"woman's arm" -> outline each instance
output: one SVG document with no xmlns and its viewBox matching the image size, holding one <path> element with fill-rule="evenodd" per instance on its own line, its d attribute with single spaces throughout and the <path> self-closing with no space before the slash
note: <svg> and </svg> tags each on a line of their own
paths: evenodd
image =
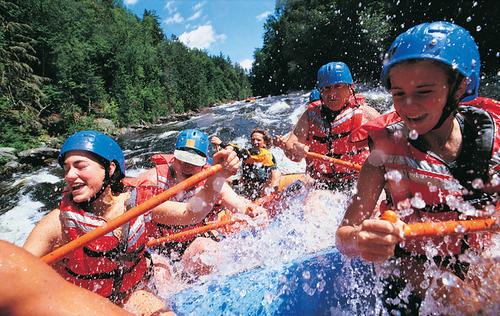
<svg viewBox="0 0 500 316">
<path fill-rule="evenodd" d="M 265 193 L 268 194 L 270 193 L 268 192 L 274 192 L 279 186 L 281 176 L 281 172 L 276 168 L 273 168 L 270 173 L 270 177 L 267 182 L 265 186 Z"/>
<path fill-rule="evenodd" d="M 357 192 L 353 197 L 344 217 L 343 221 L 336 234 L 336 244 L 339 251 L 348 256 L 359 256 L 368 261 L 384 261 L 393 255 L 395 245 L 401 241 L 400 235 L 401 221 L 396 225 L 384 220 L 374 219 L 370 219 L 373 215 L 376 204 L 385 184 L 384 174 L 384 170 L 369 163 L 370 156 L 363 166 L 359 176 L 357 187 Z"/>
<path fill-rule="evenodd" d="M 105 298 L 70 283 L 65 280 L 48 265 L 24 250 L 4 241 L 0 241 L 0 290 L 0 315 L 55 315 L 59 316 L 98 315 L 131 315 Z"/>
<path fill-rule="evenodd" d="M 46 255 L 64 243 L 63 232 L 60 217 L 60 209 L 55 209 L 42 218 L 31 232 L 28 237 L 23 246 L 23 248 L 38 257 Z"/>
<path fill-rule="evenodd" d="M 221 191 L 220 197 L 221 203 L 224 207 L 233 212 L 245 214 L 255 218 L 256 217 L 261 218 L 263 221 L 267 221 L 268 215 L 266 209 L 251 201 L 239 195 L 226 183 L 223 187 Z"/>
</svg>

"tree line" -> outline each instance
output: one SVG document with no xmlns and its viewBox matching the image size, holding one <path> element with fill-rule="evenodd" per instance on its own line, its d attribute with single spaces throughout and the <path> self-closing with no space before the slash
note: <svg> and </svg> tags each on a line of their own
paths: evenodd
<svg viewBox="0 0 500 316">
<path fill-rule="evenodd" d="M 18 1 L 0 0 L 0 146 L 10 146 L 22 149 L 65 136 L 77 130 L 94 127 L 95 118 L 106 118 L 121 126 L 154 121 L 160 117 L 195 110 L 221 102 L 246 98 L 251 95 L 250 83 L 244 70 L 223 55 L 211 56 L 202 51 L 188 48 L 174 37 L 167 38 L 160 25 L 159 17 L 150 11 L 145 11 L 142 17 L 138 17 L 123 7 L 121 1 L 105 0 L 28 0 Z"/>
<path fill-rule="evenodd" d="M 500 76 L 500 42 L 497 37 L 500 26 L 500 5 L 494 0 L 359 0 L 278 0 L 274 14 L 269 16 L 265 24 L 263 47 L 255 51 L 251 77 L 252 87 L 255 94 L 262 95 L 276 95 L 293 90 L 310 89 L 315 85 L 317 69 L 322 65 L 331 61 L 342 61 L 349 65 L 357 82 L 378 82 L 384 53 L 396 36 L 412 26 L 425 22 L 445 20 L 459 24 L 468 30 L 476 40 L 480 50 L 482 71 L 485 78 L 490 80 L 497 89 Z"/>
</svg>

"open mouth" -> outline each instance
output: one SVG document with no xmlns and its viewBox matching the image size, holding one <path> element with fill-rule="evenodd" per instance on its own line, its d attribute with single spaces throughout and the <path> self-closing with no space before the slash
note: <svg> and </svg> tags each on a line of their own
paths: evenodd
<svg viewBox="0 0 500 316">
<path fill-rule="evenodd" d="M 409 117 L 411 116 L 406 116 L 407 120 L 411 123 L 415 124 L 420 122 L 424 120 L 427 116 L 427 114 L 420 114 L 422 115 L 415 116 Z"/>
<path fill-rule="evenodd" d="M 85 184 L 75 184 L 71 186 L 71 189 L 73 194 L 78 193 L 85 187 Z"/>
</svg>

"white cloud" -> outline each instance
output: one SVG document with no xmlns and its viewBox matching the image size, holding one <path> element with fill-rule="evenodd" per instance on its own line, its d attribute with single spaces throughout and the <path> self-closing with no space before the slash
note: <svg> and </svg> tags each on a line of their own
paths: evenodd
<svg viewBox="0 0 500 316">
<path fill-rule="evenodd" d="M 184 19 L 181 14 L 177 12 L 172 16 L 164 20 L 164 23 L 169 24 L 179 24 L 183 22 L 184 20 Z"/>
<path fill-rule="evenodd" d="M 266 19 L 269 14 L 270 16 L 271 12 L 267 11 L 265 11 L 255 17 L 258 20 L 256 21 L 261 21 Z"/>
<path fill-rule="evenodd" d="M 193 8 L 194 11 L 198 11 L 199 10 L 205 5 L 206 1 L 202 1 L 204 2 L 199 2 L 194 5 Z"/>
<path fill-rule="evenodd" d="M 253 60 L 251 59 L 245 59 L 241 61 L 240 60 L 239 64 L 242 68 L 248 71 L 252 68 L 252 66 Z"/>
<path fill-rule="evenodd" d="M 213 29 L 212 25 L 202 25 L 190 32 L 185 32 L 179 36 L 179 40 L 187 46 L 191 48 L 195 48 L 204 49 L 208 48 L 212 44 L 216 42 L 223 42 L 226 38 L 226 34 L 216 34 L 215 30 Z"/>
<path fill-rule="evenodd" d="M 198 19 L 201 15 L 202 14 L 201 10 L 197 11 L 193 14 L 193 15 L 188 18 L 187 17 L 187 21 L 192 21 Z"/>
<path fill-rule="evenodd" d="M 124 0 L 124 4 L 127 5 L 133 5 L 137 3 L 139 1 L 137 0 Z"/>
<path fill-rule="evenodd" d="M 267 11 L 264 12 L 256 16 L 256 19 L 259 21 L 263 20 L 267 18 L 267 16 L 271 14 L 271 12 Z"/>
<path fill-rule="evenodd" d="M 167 1 L 164 7 L 164 9 L 167 9 L 170 14 L 171 14 L 177 11 L 177 9 L 174 4 L 174 1 Z"/>
</svg>

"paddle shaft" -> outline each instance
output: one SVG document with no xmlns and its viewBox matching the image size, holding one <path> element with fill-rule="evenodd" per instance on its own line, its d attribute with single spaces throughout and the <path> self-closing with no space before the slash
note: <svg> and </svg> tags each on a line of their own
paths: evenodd
<svg viewBox="0 0 500 316">
<path fill-rule="evenodd" d="M 406 224 L 403 231 L 406 238 L 425 237 L 431 237 L 436 236 L 440 237 L 450 235 L 455 235 L 478 232 L 495 232 L 500 230 L 500 227 L 495 218 L 489 218 L 485 219 L 463 220 L 436 222 L 427 222 Z M 386 211 L 382 214 L 381 219 L 387 220 L 393 223 L 397 222 L 397 214 L 392 211 Z"/>
<path fill-rule="evenodd" d="M 149 199 L 137 206 L 129 210 L 120 216 L 111 220 L 105 224 L 56 249 L 50 253 L 42 257 L 41 259 L 48 264 L 50 264 L 57 261 L 69 253 L 106 234 L 123 225 L 136 217 L 141 215 L 168 200 L 176 194 L 189 188 L 199 182 L 204 180 L 209 177 L 222 170 L 222 165 L 217 164 L 194 175 L 172 187 L 161 193 Z"/>
<path fill-rule="evenodd" d="M 243 220 L 232 219 L 230 220 L 221 221 L 210 224 L 204 226 L 198 227 L 167 236 L 152 240 L 150 240 L 147 244 L 148 247 L 152 247 L 163 243 L 175 241 L 179 240 L 183 238 L 187 238 L 195 236 L 199 234 L 227 226 L 242 222 L 246 222 Z"/>
<path fill-rule="evenodd" d="M 334 164 L 348 168 L 349 168 L 356 171 L 360 171 L 362 167 L 361 165 L 354 163 L 338 159 L 324 155 L 312 152 L 307 152 L 306 155 L 308 157 L 314 159 L 322 160 Z"/>
</svg>

